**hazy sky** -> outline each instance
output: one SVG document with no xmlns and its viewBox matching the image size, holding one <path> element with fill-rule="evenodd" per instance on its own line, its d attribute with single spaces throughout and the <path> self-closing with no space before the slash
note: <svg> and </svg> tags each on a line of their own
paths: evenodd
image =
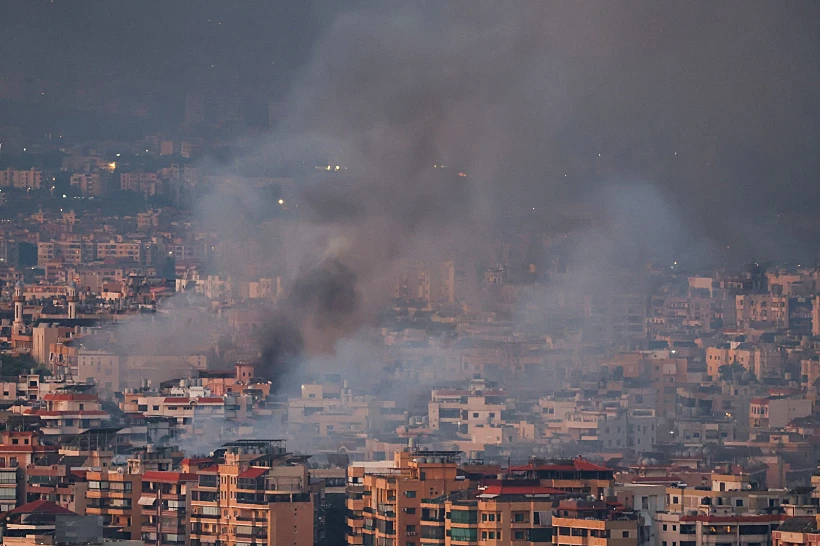
<svg viewBox="0 0 820 546">
<path fill-rule="evenodd" d="M 776 233 L 811 248 L 820 173 L 816 120 L 820 118 L 820 2 L 454 2 L 152 1 L 8 0 L 0 3 L 1 71 L 5 74 L 65 82 L 66 87 L 96 87 L 106 95 L 138 97 L 179 104 L 185 93 L 282 99 L 289 112 L 288 128 L 301 134 L 344 135 L 347 151 L 362 152 L 373 138 L 386 138 L 403 151 L 394 157 L 403 165 L 436 158 L 464 165 L 488 191 L 539 204 L 589 197 L 612 177 L 633 177 L 656 187 L 664 198 L 681 205 L 683 218 L 715 238 L 723 232 L 741 240 L 750 231 Z"/>
</svg>

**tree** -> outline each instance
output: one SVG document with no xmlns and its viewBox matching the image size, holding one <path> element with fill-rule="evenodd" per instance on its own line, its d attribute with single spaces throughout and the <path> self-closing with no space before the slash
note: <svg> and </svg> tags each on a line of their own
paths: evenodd
<svg viewBox="0 0 820 546">
<path fill-rule="evenodd" d="M 17 356 L 7 355 L 2 355 L 0 370 L 0 375 L 6 377 L 16 377 L 22 374 L 28 373 L 33 369 L 35 374 L 46 375 L 52 374 L 49 369 L 41 365 L 36 364 L 30 355 L 21 355 Z"/>
</svg>

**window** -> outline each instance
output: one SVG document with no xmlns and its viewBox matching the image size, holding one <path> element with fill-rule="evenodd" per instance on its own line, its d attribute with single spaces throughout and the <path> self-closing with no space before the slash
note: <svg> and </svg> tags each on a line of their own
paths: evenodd
<svg viewBox="0 0 820 546">
<path fill-rule="evenodd" d="M 416 491 L 405 491 L 405 496 L 408 498 L 415 498 L 416 496 Z"/>
<path fill-rule="evenodd" d="M 630 534 L 630 532 L 628 531 L 623 531 L 622 533 L 622 537 L 625 538 L 629 538 Z"/>
<path fill-rule="evenodd" d="M 406 508 L 405 511 L 408 514 L 414 514 L 416 513 L 416 509 L 414 508 Z"/>
<path fill-rule="evenodd" d="M 736 499 L 736 507 L 742 507 L 743 505 L 743 500 L 741 499 Z"/>
<path fill-rule="evenodd" d="M 526 540 L 526 533 L 523 531 L 515 531 L 514 534 L 514 539 L 517 540 Z"/>
<path fill-rule="evenodd" d="M 663 531 L 667 531 L 668 529 L 668 528 L 667 524 L 663 524 L 662 529 Z"/>
</svg>

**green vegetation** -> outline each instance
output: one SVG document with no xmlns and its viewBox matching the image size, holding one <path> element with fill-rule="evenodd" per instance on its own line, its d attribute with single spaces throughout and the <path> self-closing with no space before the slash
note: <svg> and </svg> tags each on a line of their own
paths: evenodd
<svg viewBox="0 0 820 546">
<path fill-rule="evenodd" d="M 14 356 L 10 355 L 2 355 L 0 358 L 0 376 L 7 377 L 15 377 L 28 372 L 32 369 L 37 373 L 41 375 L 51 375 L 50 370 L 44 366 L 35 363 L 31 356 L 27 355 Z"/>
</svg>

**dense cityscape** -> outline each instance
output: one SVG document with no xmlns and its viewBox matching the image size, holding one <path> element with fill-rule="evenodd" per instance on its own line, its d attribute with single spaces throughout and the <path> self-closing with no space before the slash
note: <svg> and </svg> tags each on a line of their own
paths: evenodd
<svg viewBox="0 0 820 546">
<path fill-rule="evenodd" d="M 784 546 L 820 543 L 820 226 L 817 220 L 818 10 L 808 4 L 691 4 L 691 12 L 641 1 L 609 13 L 602 3 L 550 3 L 508 10 L 489 5 L 319 6 L 178 2 L 140 12 L 135 2 L 10 2 L 0 8 L 1 32 L 10 48 L 0 65 L 0 545 L 219 546 Z"/>
</svg>

